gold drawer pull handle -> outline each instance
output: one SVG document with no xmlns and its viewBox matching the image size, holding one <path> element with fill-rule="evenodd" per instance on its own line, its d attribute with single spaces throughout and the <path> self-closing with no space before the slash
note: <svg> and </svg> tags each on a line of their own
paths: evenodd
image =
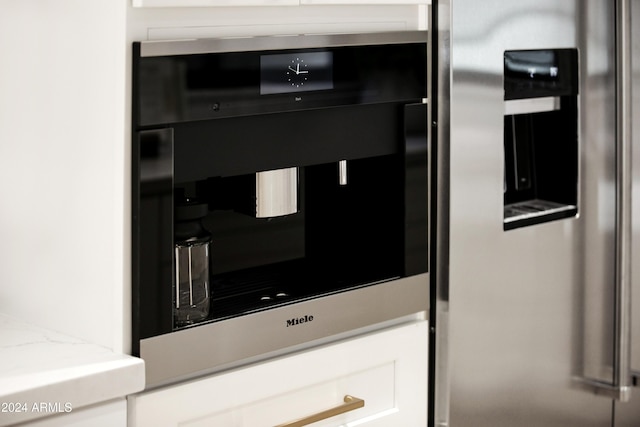
<svg viewBox="0 0 640 427">
<path fill-rule="evenodd" d="M 301 427 L 332 417 L 364 407 L 365 401 L 356 397 L 347 395 L 343 398 L 345 403 L 336 407 L 290 422 L 276 426 L 277 427 Z"/>
</svg>

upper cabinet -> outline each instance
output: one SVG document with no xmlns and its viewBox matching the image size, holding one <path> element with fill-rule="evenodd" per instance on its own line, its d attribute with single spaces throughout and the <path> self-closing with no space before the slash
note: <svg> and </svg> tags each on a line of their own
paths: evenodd
<svg viewBox="0 0 640 427">
<path fill-rule="evenodd" d="M 133 0 L 133 7 L 204 7 L 227 6 L 285 6 L 298 5 L 300 0 Z"/>
<path fill-rule="evenodd" d="M 358 5 L 382 5 L 386 4 L 390 5 L 409 4 L 431 4 L 431 0 L 300 0 L 300 5 L 324 5 L 328 4 L 337 5 L 343 4 Z"/>
<path fill-rule="evenodd" d="M 420 4 L 431 4 L 431 0 L 133 0 L 133 7 L 187 7 L 244 6 L 287 6 L 310 5 L 385 5 Z"/>
</svg>

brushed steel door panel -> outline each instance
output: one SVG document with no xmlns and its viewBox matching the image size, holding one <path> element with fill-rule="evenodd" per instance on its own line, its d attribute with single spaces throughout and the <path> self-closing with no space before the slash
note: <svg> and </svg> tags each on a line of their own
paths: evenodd
<svg viewBox="0 0 640 427">
<path fill-rule="evenodd" d="M 630 401 L 622 403 L 618 402 L 615 403 L 615 414 L 614 418 L 615 420 L 614 427 L 637 427 L 640 423 L 640 390 L 636 386 L 632 392 Z"/>
<path fill-rule="evenodd" d="M 640 116 L 640 1 L 630 1 L 631 16 L 632 80 L 632 113 L 635 119 L 632 123 L 632 139 L 633 184 L 632 195 L 633 205 L 632 234 L 632 253 L 635 260 L 639 260 L 640 250 L 640 120 L 636 119 Z M 640 377 L 640 262 L 632 262 L 632 313 L 631 368 L 636 373 L 636 377 Z M 615 427 L 635 427 L 640 425 L 640 387 L 633 387 L 631 401 L 624 403 L 616 403 L 615 412 Z"/>
<path fill-rule="evenodd" d="M 450 358 L 450 425 L 455 427 L 514 426 L 611 426 L 612 401 L 580 387 L 574 378 L 586 377 L 611 382 L 613 294 L 614 217 L 615 197 L 614 174 L 615 154 L 614 77 L 610 55 L 613 51 L 613 9 L 609 1 L 507 0 L 454 0 L 452 8 L 451 167 L 451 220 L 449 352 Z M 503 55 L 505 50 L 579 48 L 581 77 L 579 105 L 580 171 L 579 217 L 507 231 L 502 230 L 504 174 L 503 129 Z"/>
<path fill-rule="evenodd" d="M 632 112 L 634 119 L 632 123 L 632 142 L 633 152 L 632 156 L 633 170 L 633 190 L 632 194 L 633 206 L 633 218 L 632 227 L 633 231 L 632 242 L 632 253 L 638 261 L 640 254 L 640 1 L 631 1 L 631 19 L 632 75 Z M 632 358 L 631 365 L 636 374 L 640 377 L 640 262 L 632 262 Z M 640 394 L 640 389 L 636 389 L 635 394 Z M 640 413 L 640 403 L 637 405 Z M 637 421 L 640 425 L 640 416 Z"/>
</svg>

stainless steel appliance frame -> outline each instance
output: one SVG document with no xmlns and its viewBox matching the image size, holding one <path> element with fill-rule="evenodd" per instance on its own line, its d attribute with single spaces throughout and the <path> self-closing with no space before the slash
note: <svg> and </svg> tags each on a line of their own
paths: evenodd
<svg viewBox="0 0 640 427">
<path fill-rule="evenodd" d="M 371 331 L 426 318 L 428 299 L 428 273 L 415 276 L 317 298 L 277 308 L 141 340 L 140 345 L 140 357 L 145 360 L 147 389 L 205 374 L 232 368 Z"/>
<path fill-rule="evenodd" d="M 434 64 L 431 81 L 433 106 L 431 110 L 432 118 L 432 140 L 437 148 L 433 164 L 437 167 L 435 172 L 436 202 L 431 222 L 432 228 L 438 231 L 435 237 L 435 249 L 432 255 L 432 279 L 430 321 L 430 379 L 429 426 L 448 426 L 449 420 L 450 393 L 449 296 L 450 233 L 451 139 L 450 109 L 451 105 L 451 0 L 438 0 L 432 5 L 431 24 L 432 32 L 431 45 Z"/>
<path fill-rule="evenodd" d="M 415 43 L 425 42 L 426 31 L 403 31 L 401 32 L 390 32 L 355 34 L 310 34 L 303 37 L 287 35 L 283 36 L 268 36 L 237 38 L 199 39 L 164 41 L 144 41 L 140 43 L 140 57 L 187 55 L 213 53 L 242 52 L 293 49 L 325 48 L 336 47 L 410 43 Z"/>
</svg>

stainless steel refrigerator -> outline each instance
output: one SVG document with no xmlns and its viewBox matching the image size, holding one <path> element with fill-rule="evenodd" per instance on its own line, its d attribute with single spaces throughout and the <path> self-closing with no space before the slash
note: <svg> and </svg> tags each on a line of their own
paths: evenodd
<svg viewBox="0 0 640 427">
<path fill-rule="evenodd" d="M 439 154 L 441 158 L 440 183 L 451 188 L 437 214 L 437 222 L 450 231 L 439 242 L 433 315 L 432 425 L 460 427 L 539 426 L 640 426 L 640 387 L 635 387 L 640 371 L 640 0 L 448 0 L 433 2 L 437 28 L 435 50 L 439 53 L 436 80 L 439 97 L 437 116 Z"/>
</svg>

